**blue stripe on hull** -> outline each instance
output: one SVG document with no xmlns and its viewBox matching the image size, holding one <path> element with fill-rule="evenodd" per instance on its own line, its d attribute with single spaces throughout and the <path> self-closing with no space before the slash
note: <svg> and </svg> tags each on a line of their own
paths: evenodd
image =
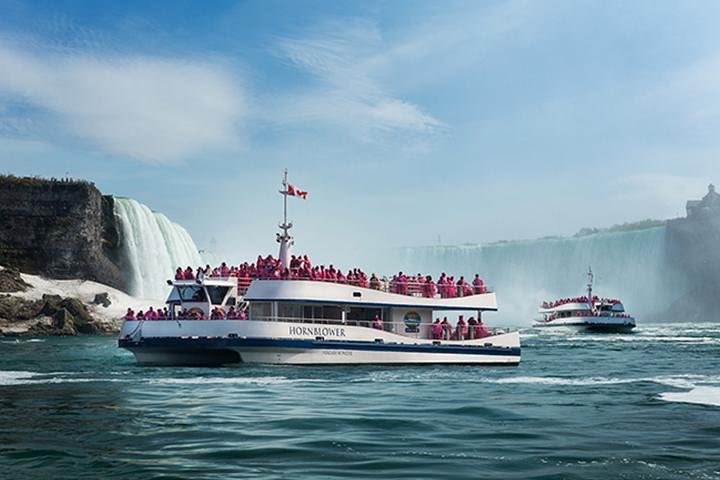
<svg viewBox="0 0 720 480">
<path fill-rule="evenodd" d="M 362 350 L 367 351 L 382 351 L 424 353 L 483 355 L 520 356 L 521 348 L 485 346 L 434 345 L 430 344 L 404 344 L 346 341 L 324 341 L 293 339 L 274 339 L 252 338 L 248 339 L 234 338 L 189 338 L 167 337 L 146 337 L 137 342 L 127 339 L 122 339 L 118 341 L 120 347 L 133 349 L 142 348 L 238 348 L 248 347 L 298 349 Z"/>
</svg>

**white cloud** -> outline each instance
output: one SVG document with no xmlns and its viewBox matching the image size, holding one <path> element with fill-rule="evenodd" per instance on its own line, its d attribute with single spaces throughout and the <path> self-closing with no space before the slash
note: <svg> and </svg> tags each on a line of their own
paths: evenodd
<svg viewBox="0 0 720 480">
<path fill-rule="evenodd" d="M 377 80 L 378 72 L 373 69 L 373 60 L 386 49 L 381 35 L 374 23 L 363 20 L 332 21 L 313 29 L 313 34 L 278 38 L 276 53 L 292 65 L 311 75 L 316 82 L 316 86 L 302 92 L 285 94 L 270 103 L 269 113 L 270 121 L 281 124 L 291 123 L 322 122 L 357 134 L 365 140 L 374 140 L 387 134 L 430 134 L 443 127 L 442 122 L 422 110 L 419 106 L 392 93 Z"/>
<path fill-rule="evenodd" d="M 363 18 L 327 20 L 302 33 L 277 38 L 274 53 L 314 79 L 313 88 L 296 93 L 282 94 L 269 103 L 267 114 L 271 122 L 282 124 L 305 124 L 309 122 L 321 122 L 336 126 L 367 140 L 408 137 L 418 140 L 446 130 L 447 125 L 420 105 L 408 99 L 408 91 L 431 84 L 431 88 L 439 88 L 443 76 L 456 75 L 458 71 L 477 62 L 486 52 L 497 50 L 501 42 L 527 31 L 529 19 L 534 19 L 532 5 L 523 0 L 518 0 L 491 7 L 481 4 L 443 7 L 436 12 L 419 12 L 420 23 L 409 19 L 402 27 L 392 30 L 392 39 L 385 38 L 377 23 Z"/>
<path fill-rule="evenodd" d="M 246 103 L 242 88 L 235 76 L 222 66 L 191 60 L 154 58 L 141 56 L 100 58 L 86 53 L 45 54 L 31 53 L 6 42 L 0 43 L 0 112 L 4 103 L 20 104 L 19 117 L 26 118 L 34 112 L 42 117 L 41 125 L 46 131 L 36 133 L 46 136 L 51 130 L 55 137 L 69 136 L 111 155 L 127 156 L 152 163 L 171 163 L 207 149 L 228 148 L 237 145 L 238 127 L 246 112 Z M 0 118 L 0 123 L 12 123 L 14 119 L 7 109 Z"/>
</svg>

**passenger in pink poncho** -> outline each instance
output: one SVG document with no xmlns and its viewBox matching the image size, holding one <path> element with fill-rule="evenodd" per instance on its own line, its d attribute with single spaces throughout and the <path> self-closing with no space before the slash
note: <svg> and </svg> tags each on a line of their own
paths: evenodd
<svg viewBox="0 0 720 480">
<path fill-rule="evenodd" d="M 442 336 L 444 340 L 448 340 L 451 338 L 452 334 L 452 326 L 448 321 L 447 317 L 444 317 L 444 318 L 441 325 L 442 327 Z"/>
<path fill-rule="evenodd" d="M 157 312 L 153 309 L 152 305 L 145 314 L 145 319 L 148 320 L 157 320 Z"/>
<path fill-rule="evenodd" d="M 219 272 L 220 276 L 226 278 L 224 277 L 229 277 L 230 273 L 230 269 L 229 268 L 226 264 L 225 262 L 222 262 Z"/>
<path fill-rule="evenodd" d="M 463 315 L 460 315 L 456 326 L 456 333 L 455 335 L 457 340 L 464 340 L 467 335 L 467 325 L 465 321 L 464 320 Z"/>
<path fill-rule="evenodd" d="M 438 340 L 442 338 L 443 330 L 443 326 L 440 322 L 440 318 L 437 318 L 431 327 L 432 338 L 436 340 Z"/>
<path fill-rule="evenodd" d="M 128 308 L 126 313 L 124 317 L 124 320 L 129 321 L 135 321 L 136 319 L 136 317 L 134 311 L 130 308 Z"/>
<path fill-rule="evenodd" d="M 474 337 L 477 338 L 484 338 L 490 336 L 491 334 L 483 324 L 481 319 L 478 319 L 478 323 L 475 327 Z"/>
<path fill-rule="evenodd" d="M 481 279 L 480 278 L 478 274 L 476 274 L 474 279 L 472 283 L 474 292 L 476 294 L 480 294 L 485 293 L 485 288 L 483 280 Z"/>
</svg>

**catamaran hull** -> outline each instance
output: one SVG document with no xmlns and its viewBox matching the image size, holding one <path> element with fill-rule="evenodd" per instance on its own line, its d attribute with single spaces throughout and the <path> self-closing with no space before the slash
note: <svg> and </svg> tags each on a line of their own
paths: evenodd
<svg viewBox="0 0 720 480">
<path fill-rule="evenodd" d="M 284 338 L 278 334 L 284 331 L 296 331 L 297 326 L 274 322 L 270 325 L 266 322 L 237 321 L 189 322 L 184 320 L 183 324 L 172 322 L 146 322 L 144 327 L 137 324 L 124 327 L 125 335 L 121 334 L 119 346 L 132 352 L 140 365 L 220 365 L 244 363 L 303 365 L 394 364 L 462 364 L 485 365 L 517 365 L 521 361 L 519 334 L 515 332 L 500 334 L 480 340 L 438 342 L 420 341 L 411 344 L 406 338 L 387 332 L 352 326 L 321 326 L 319 333 L 333 333 L 345 338 Z M 179 335 L 175 330 L 191 334 L 199 322 L 206 330 L 209 325 L 216 326 L 218 335 L 223 331 L 229 329 L 240 333 L 227 333 L 215 336 Z M 258 328 L 271 329 L 279 335 L 248 336 L 241 333 L 256 332 Z M 150 336 L 137 335 L 141 328 L 156 335 Z"/>
<path fill-rule="evenodd" d="M 458 354 L 435 352 L 429 353 L 382 352 L 369 350 L 312 348 L 308 349 L 294 348 L 256 347 L 232 349 L 163 348 L 131 347 L 126 347 L 134 354 L 138 364 L 145 365 L 184 366 L 215 366 L 244 363 L 249 364 L 319 365 L 384 364 L 460 364 L 517 366 L 521 360 L 519 351 L 509 351 L 507 355 L 487 354 Z"/>
<path fill-rule="evenodd" d="M 625 318 L 621 320 L 617 319 L 590 320 L 566 319 L 559 319 L 546 322 L 536 322 L 534 326 L 538 328 L 567 328 L 598 333 L 627 333 L 632 331 L 636 326 L 634 318 Z"/>
</svg>

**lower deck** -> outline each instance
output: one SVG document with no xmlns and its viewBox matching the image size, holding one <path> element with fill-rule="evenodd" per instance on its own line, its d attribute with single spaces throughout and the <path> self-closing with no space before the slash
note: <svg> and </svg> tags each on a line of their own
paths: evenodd
<svg viewBox="0 0 720 480">
<path fill-rule="evenodd" d="M 125 321 L 119 340 L 119 346 L 133 352 L 139 363 L 161 365 L 200 365 L 242 363 L 303 364 L 443 364 L 516 365 L 520 362 L 520 344 L 518 332 L 499 332 L 486 338 L 469 340 L 439 340 L 410 337 L 362 326 L 325 324 L 303 324 L 247 320 L 199 321 Z"/>
</svg>

